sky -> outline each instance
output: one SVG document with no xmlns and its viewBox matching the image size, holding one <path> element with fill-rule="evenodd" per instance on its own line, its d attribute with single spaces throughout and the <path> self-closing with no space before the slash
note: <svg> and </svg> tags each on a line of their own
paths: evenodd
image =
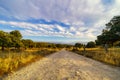
<svg viewBox="0 0 120 80">
<path fill-rule="evenodd" d="M 87 42 L 96 40 L 96 36 L 100 35 L 102 31 L 105 27 L 105 24 L 109 22 L 113 16 L 115 16 L 120 15 L 120 0 L 0 0 L 0 30 L 2 30 L 8 32 L 12 31 L 13 30 L 19 30 L 23 36 L 24 39 L 31 39 L 34 41 L 50 42 L 63 43 L 70 43 L 83 42 Z"/>
</svg>

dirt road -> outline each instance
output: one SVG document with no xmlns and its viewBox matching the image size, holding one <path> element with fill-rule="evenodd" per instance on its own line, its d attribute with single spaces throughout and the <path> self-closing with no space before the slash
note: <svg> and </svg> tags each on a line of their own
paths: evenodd
<svg viewBox="0 0 120 80">
<path fill-rule="evenodd" d="M 118 67 L 112 67 L 91 59 L 87 58 L 84 57 L 74 53 L 66 51 L 67 50 L 61 50 L 61 51 L 48 56 L 45 58 L 44 58 L 41 60 L 31 64 L 32 65 L 27 66 L 16 72 L 15 72 L 7 77 L 2 80 L 120 80 L 120 68 Z"/>
</svg>

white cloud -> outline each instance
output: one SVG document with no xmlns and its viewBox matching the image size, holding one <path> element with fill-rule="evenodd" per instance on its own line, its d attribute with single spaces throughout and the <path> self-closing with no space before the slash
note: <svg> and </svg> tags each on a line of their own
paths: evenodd
<svg viewBox="0 0 120 80">
<path fill-rule="evenodd" d="M 66 20 L 74 23 L 77 21 L 82 20 L 80 19 L 86 17 L 91 18 L 94 16 L 96 16 L 97 19 L 97 16 L 101 15 L 104 9 L 103 7 L 104 7 L 101 1 L 102 0 L 94 0 L 96 1 L 90 0 L 63 0 L 65 1 L 59 0 L 32 0 L 26 1 L 28 0 L 13 0 L 11 1 L 4 1 L 2 2 L 6 4 L 3 5 L 9 9 L 8 15 L 9 14 L 8 16 L 12 16 L 17 18 L 20 19 L 27 19 L 32 17 L 33 18 L 37 18 L 37 19 L 41 18 L 51 20 L 51 19 L 54 20 L 62 21 Z"/>
<path fill-rule="evenodd" d="M 70 29 L 63 28 L 62 26 L 58 25 L 54 24 L 56 25 L 39 24 L 34 24 L 26 22 L 19 22 L 5 21 L 0 21 L 0 24 L 8 25 L 14 28 L 17 27 L 21 28 L 22 29 L 24 30 L 20 30 L 23 35 L 26 36 L 54 36 L 69 37 L 73 37 L 77 38 L 84 37 L 87 33 L 88 35 L 87 31 L 86 34 L 84 34 L 81 32 L 87 28 L 84 27 L 78 27 L 80 28 L 74 27 L 70 27 Z M 59 31 L 54 30 L 54 29 L 58 29 Z M 90 30 L 89 33 L 90 35 Z M 11 31 L 10 29 L 9 31 Z"/>
<path fill-rule="evenodd" d="M 59 25 L 54 24 L 56 25 L 39 24 L 34 24 L 26 22 L 18 22 L 8 21 L 4 21 L 0 20 L 0 24 L 8 25 L 14 28 L 17 27 L 24 29 L 25 30 L 21 30 L 22 34 L 26 36 L 39 36 L 43 35 L 44 37 L 44 35 L 57 36 L 62 36 L 67 37 L 73 35 L 71 33 L 65 30 L 66 29 Z M 54 29 L 58 29 L 59 31 L 54 30 Z"/>
<path fill-rule="evenodd" d="M 56 25 L 56 28 L 60 30 L 62 32 L 66 31 L 65 30 L 62 26 Z"/>
</svg>

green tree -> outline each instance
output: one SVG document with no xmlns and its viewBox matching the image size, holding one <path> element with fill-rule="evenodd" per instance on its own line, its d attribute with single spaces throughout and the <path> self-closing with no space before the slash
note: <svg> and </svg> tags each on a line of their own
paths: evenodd
<svg viewBox="0 0 120 80">
<path fill-rule="evenodd" d="M 111 21 L 106 24 L 106 29 L 108 30 L 109 34 L 110 38 L 109 36 L 110 39 L 109 39 L 111 42 L 113 46 L 113 43 L 120 40 L 120 16 L 115 16 L 110 20 Z"/>
<path fill-rule="evenodd" d="M 75 47 L 81 48 L 83 45 L 80 43 L 75 43 Z"/>
<path fill-rule="evenodd" d="M 98 40 L 95 40 L 96 46 L 102 45 L 100 44 L 102 43 Z"/>
<path fill-rule="evenodd" d="M 22 39 L 22 34 L 17 30 L 13 30 L 15 31 L 11 31 L 10 34 L 14 36 L 16 38 L 20 40 Z"/>
<path fill-rule="evenodd" d="M 22 42 L 26 50 L 26 48 L 33 48 L 35 43 L 31 40 L 29 39 L 22 39 Z"/>
<path fill-rule="evenodd" d="M 84 46 L 80 43 L 75 43 L 74 47 L 77 49 L 82 47 Z"/>
<path fill-rule="evenodd" d="M 13 30 L 15 31 L 11 31 L 10 34 L 12 42 L 11 45 L 12 47 L 19 48 L 23 45 L 21 41 L 22 37 L 21 33 L 17 30 Z"/>
<path fill-rule="evenodd" d="M 91 41 L 87 43 L 86 47 L 89 48 L 94 48 L 96 46 L 95 42 Z"/>
<path fill-rule="evenodd" d="M 66 47 L 65 44 L 56 44 L 57 49 L 58 48 L 62 48 Z"/>
<path fill-rule="evenodd" d="M 107 44 L 105 43 L 110 44 L 114 45 L 113 44 L 113 43 L 120 40 L 120 16 L 115 16 L 110 20 L 111 21 L 106 24 L 106 29 L 104 29 L 101 35 L 97 36 L 97 41 L 100 42 L 102 43 L 100 44 Z"/>
<path fill-rule="evenodd" d="M 56 45 L 52 43 L 48 43 L 48 48 L 56 48 Z"/>
<path fill-rule="evenodd" d="M 0 32 L 0 45 L 2 48 L 3 51 L 5 47 L 10 47 L 11 40 L 10 36 L 7 32 L 1 31 Z"/>
<path fill-rule="evenodd" d="M 114 32 L 116 34 L 120 35 L 120 16 L 114 16 L 110 21 L 110 22 L 106 24 L 107 28 L 108 29 L 110 30 L 108 31 Z"/>
</svg>

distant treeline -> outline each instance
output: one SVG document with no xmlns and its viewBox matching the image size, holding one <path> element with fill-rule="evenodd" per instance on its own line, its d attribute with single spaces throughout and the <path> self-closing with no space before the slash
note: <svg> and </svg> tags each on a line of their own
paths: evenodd
<svg viewBox="0 0 120 80">
<path fill-rule="evenodd" d="M 9 32 L 5 32 L 1 30 L 0 31 L 0 44 L 1 50 L 10 49 L 8 50 L 13 49 L 20 49 L 35 48 L 69 48 L 73 46 L 74 45 L 62 44 L 49 43 L 45 42 L 37 42 L 33 41 L 30 39 L 22 39 L 22 34 L 17 30 L 16 30 Z"/>
</svg>

